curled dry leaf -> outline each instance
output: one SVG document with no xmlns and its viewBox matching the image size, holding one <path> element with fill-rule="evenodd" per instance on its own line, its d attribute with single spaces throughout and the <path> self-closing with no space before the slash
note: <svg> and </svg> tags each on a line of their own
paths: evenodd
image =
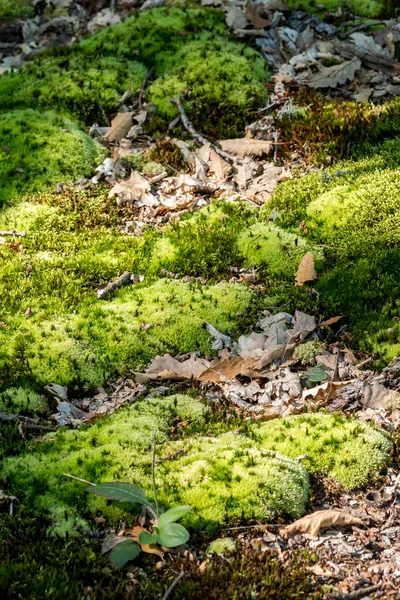
<svg viewBox="0 0 400 600">
<path fill-rule="evenodd" d="M 219 143 L 222 149 L 226 152 L 242 157 L 262 156 L 262 154 L 268 154 L 272 147 L 272 143 L 268 141 L 249 139 L 251 138 L 239 138 L 233 139 L 221 140 Z"/>
<path fill-rule="evenodd" d="M 283 537 L 300 533 L 307 533 L 313 536 L 318 536 L 321 529 L 328 528 L 333 526 L 356 525 L 362 525 L 363 521 L 359 518 L 352 515 L 344 511 L 327 509 L 329 510 L 318 511 L 304 517 L 285 527 L 280 530 L 280 535 Z"/>
<path fill-rule="evenodd" d="M 138 171 L 133 171 L 128 180 L 122 180 L 116 183 L 110 191 L 108 197 L 112 198 L 117 194 L 119 202 L 125 202 L 132 203 L 137 200 L 141 199 L 149 193 L 151 186 L 147 179 L 141 175 Z M 158 202 L 155 198 L 153 204 L 157 204 Z"/>
<path fill-rule="evenodd" d="M 111 127 L 108 131 L 104 136 L 104 139 L 110 142 L 118 142 L 124 138 L 128 134 L 132 127 L 134 112 L 126 112 L 124 113 L 118 113 L 116 117 L 112 121 Z"/>
<path fill-rule="evenodd" d="M 361 61 L 357 58 L 352 58 L 352 59 L 330 67 L 321 67 L 317 73 L 303 78 L 298 78 L 298 82 L 302 85 L 306 85 L 315 88 L 327 88 L 329 87 L 334 88 L 354 79 L 356 73 L 361 67 Z"/>
<path fill-rule="evenodd" d="M 302 259 L 300 263 L 297 271 L 295 275 L 296 286 L 303 286 L 307 282 L 317 279 L 317 273 L 315 269 L 315 264 L 314 257 L 312 252 L 308 252 Z"/>
</svg>

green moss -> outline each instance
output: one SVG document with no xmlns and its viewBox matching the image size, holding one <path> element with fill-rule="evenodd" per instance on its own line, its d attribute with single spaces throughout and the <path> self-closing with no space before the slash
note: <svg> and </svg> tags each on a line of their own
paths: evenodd
<svg viewBox="0 0 400 600">
<path fill-rule="evenodd" d="M 32 0 L 0 0 L 0 21 L 4 20 L 20 18 L 33 17 L 34 12 Z"/>
<path fill-rule="evenodd" d="M 104 124 L 105 114 L 115 112 L 118 100 L 127 89 L 135 96 L 146 74 L 146 67 L 140 63 L 130 60 L 122 61 L 115 56 L 99 56 L 94 60 L 82 53 L 73 53 L 65 49 L 54 56 L 40 56 L 18 72 L 3 75 L 0 80 L 0 105 L 2 110 L 31 107 L 57 110 L 68 113 L 83 122 L 91 125 L 96 122 Z"/>
<path fill-rule="evenodd" d="M 90 175 L 94 166 L 104 159 L 105 152 L 98 144 L 78 129 L 76 125 L 53 113 L 41 113 L 29 110 L 0 114 L 0 137 L 2 141 L 2 149 L 0 149 L 0 205 L 6 201 L 16 199 L 30 192 L 42 190 L 59 182 L 71 180 Z"/>
<path fill-rule="evenodd" d="M 36 416 L 47 413 L 48 407 L 46 399 L 41 395 L 28 388 L 18 387 L 20 388 L 9 388 L 4 392 L 0 393 L 0 410 L 8 413 L 25 414 L 33 416 Z"/>
<path fill-rule="evenodd" d="M 177 115 L 177 109 L 170 102 L 171 97 L 187 95 L 186 107 L 191 119 L 202 126 L 202 130 L 216 137 L 223 138 L 237 137 L 243 133 L 247 114 L 259 108 L 267 95 L 263 82 L 267 76 L 264 59 L 255 51 L 236 42 L 228 42 L 222 38 L 215 38 L 211 40 L 193 42 L 183 48 L 163 63 L 163 74 L 149 88 L 149 97 L 158 107 L 160 115 L 169 122 Z"/>
<path fill-rule="evenodd" d="M 308 456 L 301 462 L 309 472 L 330 476 L 346 490 L 365 486 L 372 480 L 376 479 L 383 467 L 389 462 L 392 445 L 390 438 L 386 433 L 377 429 L 372 425 L 338 415 L 312 414 L 305 414 L 291 417 L 281 420 L 275 420 L 254 428 L 258 440 L 262 447 L 283 453 L 293 458 L 306 454 Z"/>
<path fill-rule="evenodd" d="M 320 5 L 333 12 L 334 12 L 339 8 L 344 8 L 348 7 L 352 8 L 357 15 L 364 17 L 369 17 L 373 18 L 381 16 L 382 12 L 385 7 L 385 0 L 349 0 L 347 3 L 342 0 L 324 0 L 321 2 L 317 2 L 314 0 L 288 0 L 287 4 L 291 7 L 309 12 L 313 12 L 320 11 Z"/>
<path fill-rule="evenodd" d="M 235 544 L 233 539 L 229 538 L 219 538 L 214 540 L 208 547 L 206 552 L 210 553 L 223 554 L 227 552 L 231 552 L 235 550 Z"/>
<path fill-rule="evenodd" d="M 197 438 L 193 435 L 189 440 L 169 442 L 170 425 L 178 420 L 187 424 L 209 419 L 209 412 L 201 403 L 183 396 L 174 396 L 164 399 L 139 402 L 85 429 L 61 432 L 54 436 L 48 436 L 47 443 L 36 446 L 35 451 L 5 460 L 1 475 L 10 482 L 13 493 L 18 496 L 22 513 L 34 509 L 37 514 L 50 515 L 53 524 L 50 531 L 60 534 L 73 533 L 76 523 L 84 517 L 102 514 L 114 523 L 125 514 L 125 508 L 115 504 L 107 505 L 105 501 L 86 493 L 83 485 L 62 475 L 63 471 L 93 482 L 118 480 L 135 482 L 151 496 L 151 449 L 153 433 L 157 429 L 158 456 L 167 456 L 182 448 L 185 453 L 172 460 L 161 460 L 157 463 L 156 478 L 159 499 L 163 505 L 190 504 L 194 509 L 186 518 L 187 525 L 214 529 L 218 524 L 240 517 L 270 518 L 277 513 L 286 513 L 296 517 L 302 515 L 308 496 L 308 476 L 302 466 L 286 457 L 258 450 L 250 439 L 229 433 L 213 438 Z"/>
<path fill-rule="evenodd" d="M 293 355 L 295 359 L 299 360 L 304 365 L 315 365 L 316 356 L 324 353 L 325 349 L 324 344 L 316 340 L 304 343 L 297 346 Z"/>
</svg>

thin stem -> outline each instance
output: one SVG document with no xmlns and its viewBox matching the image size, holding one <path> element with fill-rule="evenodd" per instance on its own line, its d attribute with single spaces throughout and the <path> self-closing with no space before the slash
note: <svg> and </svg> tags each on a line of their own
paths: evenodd
<svg viewBox="0 0 400 600">
<path fill-rule="evenodd" d="M 156 489 L 155 478 L 155 466 L 156 444 L 156 440 L 157 432 L 155 429 L 154 432 L 153 445 L 152 466 L 152 482 L 154 499 L 155 503 L 155 508 L 157 517 L 157 519 L 159 515 L 158 504 Z"/>
<path fill-rule="evenodd" d="M 64 476 L 69 477 L 80 482 L 93 486 L 97 484 L 88 481 L 84 479 L 77 477 L 67 473 L 62 473 Z"/>
<path fill-rule="evenodd" d="M 167 600 L 167 599 L 170 595 L 174 589 L 181 580 L 185 575 L 186 574 L 185 571 L 182 571 L 176 578 L 167 590 L 164 595 L 162 599 L 163 600 Z"/>
</svg>

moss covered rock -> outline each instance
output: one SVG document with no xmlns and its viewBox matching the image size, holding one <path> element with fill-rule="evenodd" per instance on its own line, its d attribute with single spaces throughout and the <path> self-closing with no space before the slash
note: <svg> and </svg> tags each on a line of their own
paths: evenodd
<svg viewBox="0 0 400 600">
<path fill-rule="evenodd" d="M 308 471 L 331 477 L 346 490 L 365 486 L 370 481 L 375 479 L 384 465 L 389 462 L 392 446 L 390 436 L 372 425 L 347 418 L 339 414 L 332 415 L 318 414 L 304 414 L 270 422 L 254 428 L 256 438 L 262 447 L 271 450 L 280 452 L 294 458 L 298 456 L 307 455 L 302 463 Z"/>
<path fill-rule="evenodd" d="M 106 154 L 104 149 L 79 129 L 75 124 L 52 112 L 42 113 L 28 109 L 0 114 L 0 137 L 2 141 L 0 152 L 0 205 L 6 201 L 18 199 L 25 194 L 42 190 L 57 183 L 91 175 L 94 166 L 103 160 Z"/>
</svg>

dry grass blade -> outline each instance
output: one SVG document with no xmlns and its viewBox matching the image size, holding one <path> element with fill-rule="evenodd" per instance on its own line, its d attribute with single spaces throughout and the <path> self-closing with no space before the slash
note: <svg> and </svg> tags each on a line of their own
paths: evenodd
<svg viewBox="0 0 400 600">
<path fill-rule="evenodd" d="M 272 148 L 272 144 L 268 141 L 256 140 L 248 138 L 239 138 L 233 139 L 221 140 L 219 143 L 222 149 L 226 152 L 228 152 L 240 157 L 262 156 L 262 154 L 268 154 Z"/>
<path fill-rule="evenodd" d="M 309 251 L 302 259 L 300 263 L 297 271 L 295 275 L 296 285 L 299 286 L 303 286 L 306 282 L 315 280 L 317 277 L 317 273 L 315 269 L 315 263 L 313 254 Z"/>
<path fill-rule="evenodd" d="M 362 525 L 363 521 L 359 518 L 352 515 L 344 511 L 328 509 L 316 512 L 306 516 L 285 527 L 280 530 L 280 535 L 285 537 L 299 533 L 306 533 L 316 537 L 319 534 L 320 530 L 334 526 L 355 525 Z"/>
</svg>

